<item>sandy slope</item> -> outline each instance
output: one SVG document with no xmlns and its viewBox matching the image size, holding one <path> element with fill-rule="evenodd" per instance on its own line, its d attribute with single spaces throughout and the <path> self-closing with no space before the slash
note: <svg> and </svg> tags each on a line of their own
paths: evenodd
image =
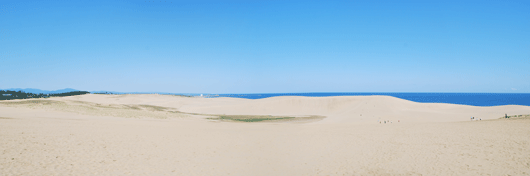
<svg viewBox="0 0 530 176">
<path fill-rule="evenodd" d="M 256 100 L 229 98 L 205 99 L 158 95 L 85 95 L 72 97 L 45 99 L 51 102 L 23 103 L 0 103 L 0 175 L 227 175 L 530 175 L 530 118 L 497 120 L 505 114 L 530 114 L 530 106 L 516 106 L 479 107 L 445 104 L 431 104 L 417 103 L 386 96 L 328 97 L 279 97 Z M 325 115 L 325 120 L 309 123 L 253 123 L 213 122 L 201 116 L 186 113 L 257 115 Z M 376 120 L 392 120 L 393 124 L 379 124 Z M 469 116 L 481 117 L 483 121 L 470 121 Z"/>
<path fill-rule="evenodd" d="M 236 98 L 217 98 L 213 99 L 199 98 L 192 98 L 162 95 L 113 95 L 107 96 L 93 95 L 60 98 L 57 100 L 71 100 L 84 101 L 105 104 L 145 104 L 176 108 L 180 111 L 209 114 L 257 115 L 320 115 L 328 117 L 320 123 L 344 123 L 349 122 L 358 123 L 362 122 L 371 123 L 375 123 L 379 120 L 404 120 L 410 123 L 423 122 L 442 122 L 469 121 L 471 116 L 484 119 L 496 119 L 506 114 L 530 114 L 530 107 L 526 106 L 516 106 L 512 105 L 506 106 L 482 107 L 436 103 L 418 103 L 388 96 L 350 96 L 328 97 L 274 97 L 270 98 L 253 100 Z"/>
</svg>

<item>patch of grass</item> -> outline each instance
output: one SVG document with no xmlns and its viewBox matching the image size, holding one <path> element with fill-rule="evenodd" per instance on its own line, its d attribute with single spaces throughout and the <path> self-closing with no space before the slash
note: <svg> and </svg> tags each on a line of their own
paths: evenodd
<svg viewBox="0 0 530 176">
<path fill-rule="evenodd" d="M 244 122 L 254 122 L 269 121 L 286 120 L 293 119 L 296 117 L 286 117 L 268 116 L 258 116 L 240 115 L 233 115 L 229 116 L 225 115 L 218 118 L 221 120 L 228 120 Z"/>
<path fill-rule="evenodd" d="M 169 108 L 159 106 L 147 105 L 137 105 L 140 107 L 144 108 L 148 110 L 155 111 L 164 111 L 168 109 Z"/>
<path fill-rule="evenodd" d="M 118 105 L 113 105 L 109 104 L 107 105 L 97 104 L 93 105 L 95 104 L 89 104 L 91 105 L 98 108 L 102 108 L 113 109 L 120 109 L 122 108 Z"/>
<path fill-rule="evenodd" d="M 133 105 L 125 105 L 123 106 L 129 109 L 137 110 L 141 110 L 142 109 L 137 106 Z"/>
<path fill-rule="evenodd" d="M 130 104 L 126 105 L 120 104 L 102 104 L 89 102 L 64 100 L 65 101 L 47 100 L 34 100 L 14 101 L 10 100 L 0 101 L 0 106 L 21 107 L 47 109 L 51 109 L 59 111 L 70 112 L 87 115 L 106 116 L 111 116 L 133 118 L 152 118 L 161 119 L 186 117 L 188 114 L 177 112 L 169 112 L 170 110 L 174 110 L 173 108 L 149 105 L 140 105 Z"/>
<path fill-rule="evenodd" d="M 509 118 L 502 117 L 498 119 L 530 119 L 530 114 L 526 115 L 518 115 L 506 116 Z"/>
<path fill-rule="evenodd" d="M 64 102 L 57 101 L 51 100 L 27 100 L 23 101 L 1 101 L 0 104 L 9 105 L 45 105 L 60 104 L 64 104 Z"/>
<path fill-rule="evenodd" d="M 323 116 L 319 116 L 299 117 L 281 116 L 277 116 L 257 115 L 219 115 L 218 117 L 212 118 L 208 118 L 206 119 L 213 120 L 229 121 L 240 122 L 278 122 L 295 121 L 316 120 L 318 120 L 324 118 Z"/>
</svg>

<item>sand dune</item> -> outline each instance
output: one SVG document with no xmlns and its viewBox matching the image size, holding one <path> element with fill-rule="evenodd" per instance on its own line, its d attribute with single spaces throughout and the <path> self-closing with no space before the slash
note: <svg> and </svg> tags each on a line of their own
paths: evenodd
<svg viewBox="0 0 530 176">
<path fill-rule="evenodd" d="M 388 96 L 351 96 L 329 97 L 275 97 L 254 100 L 235 98 L 217 98 L 213 99 L 201 98 L 195 98 L 161 95 L 112 95 L 108 96 L 92 95 L 58 98 L 58 100 L 73 100 L 107 104 L 144 104 L 175 108 L 182 112 L 194 113 L 213 114 L 254 115 L 319 115 L 328 117 L 320 123 L 340 123 L 351 122 L 358 123 L 362 122 L 373 123 L 380 119 L 385 120 L 404 120 L 411 123 L 422 122 L 440 122 L 469 121 L 471 116 L 484 119 L 497 119 L 505 114 L 530 114 L 530 107 L 513 105 L 504 106 L 482 107 L 437 103 L 419 103 Z"/>
<path fill-rule="evenodd" d="M 85 95 L 81 96 L 31 100 L 0 101 L 0 175 L 320 175 L 530 175 L 530 116 L 507 119 L 498 119 L 505 115 L 530 114 L 530 106 L 511 106 L 480 107 L 434 103 L 418 103 L 386 96 L 322 97 L 277 97 L 255 100 L 231 98 L 196 98 L 161 95 Z M 297 117 L 317 115 L 326 118 L 300 123 L 276 122 L 250 123 L 209 120 L 207 114 L 293 116 Z M 483 119 L 480 121 L 469 121 L 471 116 Z M 377 121 L 389 120 L 393 123 L 381 124 Z"/>
</svg>

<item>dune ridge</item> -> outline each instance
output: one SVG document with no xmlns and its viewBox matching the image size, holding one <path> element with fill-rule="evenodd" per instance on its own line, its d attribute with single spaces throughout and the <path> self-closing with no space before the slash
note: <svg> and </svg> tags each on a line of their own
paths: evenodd
<svg viewBox="0 0 530 176">
<path fill-rule="evenodd" d="M 290 96 L 274 97 L 262 99 L 222 98 L 203 98 L 183 97 L 167 95 L 87 95 L 82 96 L 59 98 L 52 98 L 59 100 L 74 100 L 108 104 L 143 104 L 174 108 L 181 112 L 207 114 L 252 115 L 306 116 L 311 115 L 326 116 L 327 118 L 318 123 L 335 123 L 356 122 L 354 123 L 376 122 L 380 119 L 395 120 L 403 120 L 411 122 L 438 122 L 469 121 L 471 117 L 487 120 L 488 119 L 496 119 L 504 116 L 504 114 L 530 114 L 530 106 L 512 105 L 485 107 L 438 103 L 419 103 L 393 97 L 389 96 L 348 96 L 326 97 L 306 97 Z"/>
</svg>

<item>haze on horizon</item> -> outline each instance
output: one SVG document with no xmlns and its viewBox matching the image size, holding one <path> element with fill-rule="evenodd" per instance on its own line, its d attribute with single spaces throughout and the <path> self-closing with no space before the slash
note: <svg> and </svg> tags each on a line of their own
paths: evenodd
<svg viewBox="0 0 530 176">
<path fill-rule="evenodd" d="M 60 1 L 0 1 L 0 89 L 15 88 L 34 88 L 46 90 L 69 88 L 91 91 L 199 93 L 274 93 L 297 92 L 473 92 L 530 93 L 530 1 L 452 1 L 434 2 L 408 1 L 397 3 L 390 1 L 313 1 L 309 2 L 299 1 L 151 1 L 90 1 L 82 2 Z"/>
</svg>

